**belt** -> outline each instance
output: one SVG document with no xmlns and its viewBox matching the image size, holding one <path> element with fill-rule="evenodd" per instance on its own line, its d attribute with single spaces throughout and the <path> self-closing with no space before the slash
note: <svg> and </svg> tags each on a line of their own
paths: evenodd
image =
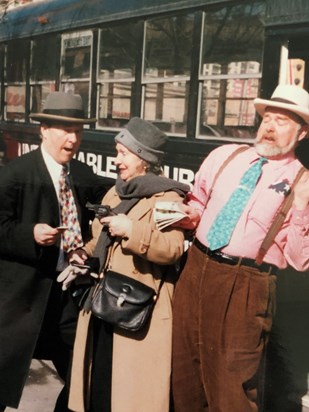
<svg viewBox="0 0 309 412">
<path fill-rule="evenodd" d="M 275 266 L 267 263 L 263 263 L 258 265 L 254 259 L 232 256 L 221 252 L 216 250 L 214 251 L 210 250 L 207 246 L 203 245 L 198 239 L 195 239 L 193 243 L 199 250 L 206 254 L 209 258 L 218 262 L 227 264 L 235 266 L 236 265 L 245 266 L 257 269 L 261 272 L 265 272 L 269 274 L 275 275 L 279 269 Z"/>
</svg>

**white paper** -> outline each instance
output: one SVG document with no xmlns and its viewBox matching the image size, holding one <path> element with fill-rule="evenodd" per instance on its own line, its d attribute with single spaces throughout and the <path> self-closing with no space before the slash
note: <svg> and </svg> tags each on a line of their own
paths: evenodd
<svg viewBox="0 0 309 412">
<path fill-rule="evenodd" d="M 157 229 L 161 230 L 170 225 L 186 217 L 186 213 L 181 210 L 177 202 L 165 202 L 156 202 L 154 210 L 154 219 L 156 223 Z"/>
</svg>

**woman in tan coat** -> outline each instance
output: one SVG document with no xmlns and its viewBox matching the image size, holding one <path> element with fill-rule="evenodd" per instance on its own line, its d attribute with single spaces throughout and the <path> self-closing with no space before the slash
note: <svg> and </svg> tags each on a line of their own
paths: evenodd
<svg viewBox="0 0 309 412">
<path fill-rule="evenodd" d="M 153 125 L 139 118 L 132 118 L 125 129 L 115 137 L 117 154 L 115 161 L 119 174 L 116 184 L 104 197 L 102 204 L 108 205 L 118 214 L 93 221 L 93 239 L 71 257 L 81 262 L 87 257 L 93 255 L 95 248 L 103 266 L 136 279 L 157 290 L 163 275 L 164 281 L 148 328 L 137 332 L 129 332 L 115 328 L 92 316 L 92 326 L 94 334 L 94 349 L 89 412 L 168 412 L 170 396 L 171 350 L 172 311 L 171 304 L 176 272 L 171 265 L 175 264 L 183 253 L 184 235 L 181 229 L 170 226 L 161 231 L 157 229 L 153 214 L 156 201 L 181 202 L 189 188 L 173 180 L 158 175 L 163 154 L 162 149 L 166 140 L 166 135 Z M 102 230 L 102 224 L 104 230 L 110 233 L 112 244 L 99 245 L 98 239 Z M 76 344 L 78 346 L 79 333 L 77 333 Z M 69 407 L 75 410 L 74 405 L 70 403 Z M 120 212 L 129 209 L 125 214 Z"/>
</svg>

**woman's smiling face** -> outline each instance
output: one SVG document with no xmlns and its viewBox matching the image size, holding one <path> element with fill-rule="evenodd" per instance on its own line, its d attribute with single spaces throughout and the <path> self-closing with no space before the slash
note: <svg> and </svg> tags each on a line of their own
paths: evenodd
<svg viewBox="0 0 309 412">
<path fill-rule="evenodd" d="M 129 150 L 123 145 L 117 142 L 116 147 L 117 155 L 114 162 L 118 169 L 118 173 L 122 180 L 128 181 L 135 177 L 145 175 L 146 173 L 146 162 L 135 154 Z"/>
</svg>

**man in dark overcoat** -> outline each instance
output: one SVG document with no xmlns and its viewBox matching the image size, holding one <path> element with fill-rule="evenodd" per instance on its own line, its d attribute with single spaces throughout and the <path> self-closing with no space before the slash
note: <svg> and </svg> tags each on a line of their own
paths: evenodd
<svg viewBox="0 0 309 412">
<path fill-rule="evenodd" d="M 60 216 L 59 195 L 59 176 L 64 165 L 69 169 L 68 179 L 74 198 L 83 241 L 87 239 L 89 232 L 89 220 L 93 217 L 85 206 L 86 202 L 99 202 L 106 191 L 101 178 L 95 175 L 90 167 L 72 158 L 79 148 L 84 124 L 96 121 L 85 118 L 81 96 L 58 92 L 54 92 L 47 97 L 44 110 L 31 116 L 34 119 L 40 121 L 41 144 L 39 148 L 12 161 L 0 170 L 0 412 L 8 405 L 17 409 L 29 370 L 32 358 L 52 360 L 60 376 L 65 380 L 68 372 L 71 351 L 74 339 L 77 308 L 70 294 L 61 290 L 61 285 L 56 282 L 57 275 L 66 267 L 66 254 L 63 247 L 63 234 L 65 229 L 60 227 L 63 223 Z M 63 390 L 54 409 L 58 412 L 68 411 Z"/>
</svg>

